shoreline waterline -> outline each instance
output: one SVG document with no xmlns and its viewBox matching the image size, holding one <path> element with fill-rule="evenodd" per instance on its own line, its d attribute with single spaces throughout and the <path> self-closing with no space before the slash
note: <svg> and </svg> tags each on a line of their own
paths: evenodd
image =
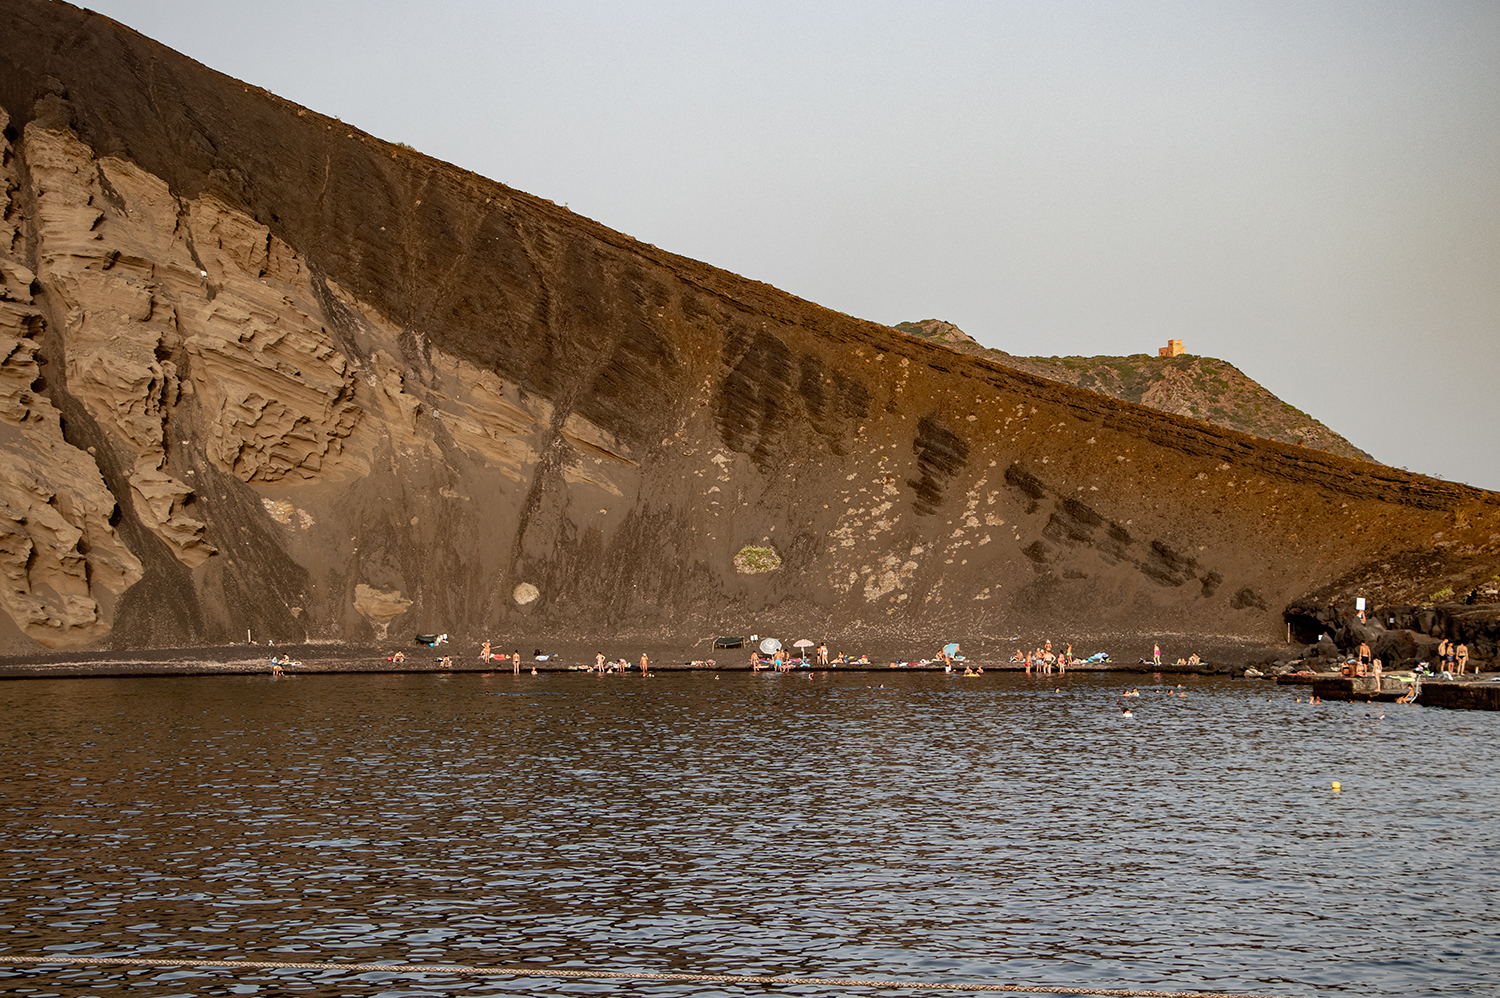
<svg viewBox="0 0 1500 998">
<path fill-rule="evenodd" d="M 235 645 L 0 656 L 0 680 L 48 678 L 105 678 L 271 674 L 271 657 L 289 658 L 300 664 L 285 667 L 286 675 L 414 673 L 511 673 L 509 658 L 485 662 L 478 657 L 478 642 L 454 642 L 434 648 L 421 645 L 353 645 L 349 644 Z M 584 642 L 576 640 L 547 642 L 531 638 L 516 643 L 494 643 L 496 655 L 521 651 L 521 673 L 554 674 L 590 671 L 599 652 L 612 662 L 623 657 L 637 676 L 641 652 L 648 654 L 651 672 L 752 672 L 749 647 L 717 650 L 624 638 Z M 1174 648 L 1208 649 L 1207 660 L 1191 665 L 1166 661 L 1156 666 L 1137 654 L 1112 653 L 1111 661 L 1094 664 L 1078 659 L 1066 672 L 1106 672 L 1238 676 L 1250 665 L 1288 654 L 1292 647 L 1210 637 L 1173 641 Z M 944 662 L 918 641 L 901 650 L 879 645 L 853 654 L 868 654 L 870 662 L 818 666 L 811 657 L 792 672 L 944 672 Z M 953 663 L 955 673 L 969 666 L 990 672 L 1025 673 L 1023 664 L 1008 660 L 1013 651 L 1028 643 L 989 640 L 970 651 L 965 641 L 964 658 Z M 539 662 L 531 650 L 539 647 L 553 657 Z M 391 661 L 396 652 L 404 653 L 404 661 Z M 1112 646 L 1125 649 L 1127 642 L 1117 641 Z M 1136 638 L 1127 645 L 1133 651 L 1140 638 Z M 891 670 L 890 662 L 903 663 Z"/>
</svg>

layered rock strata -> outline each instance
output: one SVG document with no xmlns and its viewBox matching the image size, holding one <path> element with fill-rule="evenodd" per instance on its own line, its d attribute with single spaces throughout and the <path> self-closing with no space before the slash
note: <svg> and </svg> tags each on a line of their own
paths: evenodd
<svg viewBox="0 0 1500 998">
<path fill-rule="evenodd" d="M 98 640 L 108 632 L 114 598 L 142 577 L 142 566 L 113 528 L 116 503 L 91 455 L 65 442 L 59 415 L 46 396 L 37 355 L 47 323 L 34 298 L 37 276 L 17 259 L 26 256 L 29 242 L 16 199 L 20 189 L 15 153 L 8 140 L 0 140 L 0 359 L 0 549 L 0 605 L 21 635 L 47 648 Z M 0 133 L 9 134 L 9 116 L 0 108 Z"/>
</svg>

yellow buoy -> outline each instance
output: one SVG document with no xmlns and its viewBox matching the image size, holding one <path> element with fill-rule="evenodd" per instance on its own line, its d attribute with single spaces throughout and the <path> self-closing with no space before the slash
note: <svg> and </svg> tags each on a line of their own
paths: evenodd
<svg viewBox="0 0 1500 998">
<path fill-rule="evenodd" d="M 1341 785 L 1339 781 L 1332 781 L 1331 787 L 1334 792 L 1339 792 L 1341 789 Z"/>
</svg>

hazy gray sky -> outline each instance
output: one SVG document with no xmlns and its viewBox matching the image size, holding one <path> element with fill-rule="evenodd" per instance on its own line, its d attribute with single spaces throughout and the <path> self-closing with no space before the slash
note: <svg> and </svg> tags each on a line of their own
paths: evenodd
<svg viewBox="0 0 1500 998">
<path fill-rule="evenodd" d="M 648 242 L 769 283 L 830 308 L 881 322 L 944 317 L 991 347 L 1035 355 L 1152 353 L 1169 338 L 1183 338 L 1190 352 L 1222 357 L 1387 463 L 1500 491 L 1500 3 L 1205 3 L 587 3 L 99 0 L 89 5 L 215 68 L 372 132 L 559 203 Z"/>
</svg>

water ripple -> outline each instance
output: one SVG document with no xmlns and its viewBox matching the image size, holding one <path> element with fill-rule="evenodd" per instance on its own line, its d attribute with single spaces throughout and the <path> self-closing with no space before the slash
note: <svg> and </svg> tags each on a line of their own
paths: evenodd
<svg viewBox="0 0 1500 998">
<path fill-rule="evenodd" d="M 563 967 L 1056 983 L 1091 986 L 1378 995 L 1473 995 L 1499 993 L 1496 798 L 1500 715 L 1388 706 L 1295 703 L 1295 692 L 1250 682 L 1194 679 L 1181 699 L 1149 685 L 1122 718 L 1117 677 L 1084 674 L 1043 683 L 1022 677 L 665 675 L 657 676 L 425 676 L 236 677 L 24 682 L 1 685 L 0 946 L 9 951 L 308 960 L 558 964 Z M 760 990 L 640 982 L 484 981 L 378 973 L 0 968 L 0 990 L 22 995 L 134 993 L 139 995 L 760 994 Z"/>
</svg>

